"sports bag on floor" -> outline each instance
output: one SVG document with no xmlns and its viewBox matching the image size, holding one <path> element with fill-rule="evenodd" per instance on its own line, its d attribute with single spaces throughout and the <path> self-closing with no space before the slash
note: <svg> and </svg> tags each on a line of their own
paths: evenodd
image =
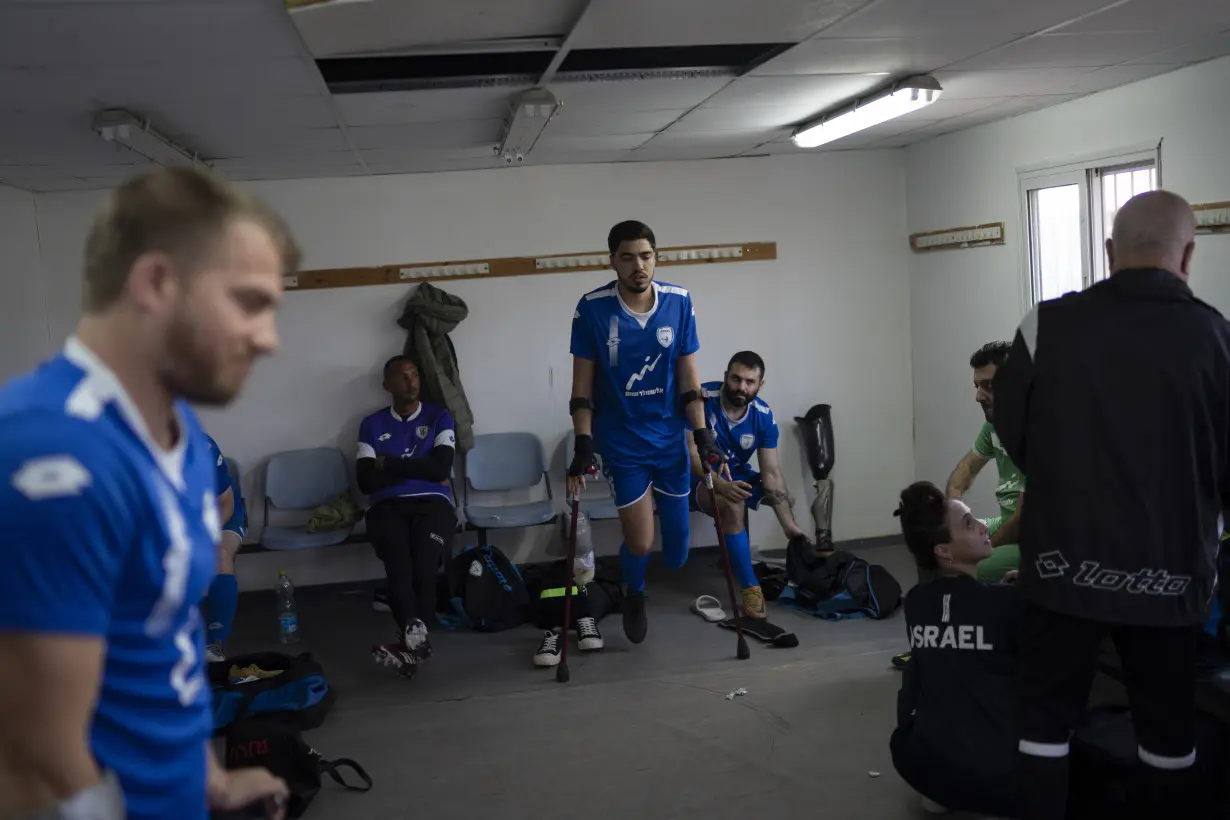
<svg viewBox="0 0 1230 820">
<path fill-rule="evenodd" d="M 778 603 L 822 618 L 834 620 L 861 617 L 888 618 L 901 603 L 901 586 L 886 569 L 845 551 L 835 551 L 824 557 L 817 556 L 811 546 L 803 539 L 795 539 L 787 547 L 787 573 L 790 583 L 780 594 Z"/>
<path fill-rule="evenodd" d="M 321 724 L 336 700 L 336 691 L 327 683 L 322 666 L 307 652 L 294 656 L 277 652 L 261 652 L 230 657 L 226 661 L 209 664 L 208 672 L 212 687 L 215 733 L 219 733 L 235 722 L 245 717 L 261 715 L 275 715 L 287 726 L 301 730 L 316 728 Z"/>
<path fill-rule="evenodd" d="M 519 626 L 527 620 L 529 609 L 529 595 L 524 581 L 516 566 L 498 549 L 492 546 L 479 546 L 466 549 L 451 559 L 448 572 L 452 608 L 460 624 L 478 631 L 489 632 L 501 631 Z"/>
<path fill-rule="evenodd" d="M 350 791 L 366 792 L 372 787 L 372 780 L 358 763 L 348 758 L 326 760 L 302 738 L 299 732 L 275 719 L 258 717 L 239 721 L 226 732 L 226 765 L 228 769 L 263 767 L 287 783 L 290 795 L 286 808 L 287 818 L 301 817 L 322 787 L 322 775 L 327 775 L 337 784 Z M 358 785 L 349 784 L 342 774 L 345 769 L 351 769 L 362 783 Z"/>
</svg>

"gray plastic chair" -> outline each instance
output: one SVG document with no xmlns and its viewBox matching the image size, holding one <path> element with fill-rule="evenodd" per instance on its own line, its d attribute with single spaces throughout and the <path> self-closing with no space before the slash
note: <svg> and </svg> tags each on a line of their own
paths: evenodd
<svg viewBox="0 0 1230 820">
<path fill-rule="evenodd" d="M 335 501 L 341 494 L 350 491 L 350 478 L 344 454 L 334 448 L 310 448 L 279 453 L 270 458 L 265 470 L 264 497 L 265 526 L 261 538 L 262 547 L 272 550 L 291 550 L 329 546 L 346 542 L 353 530 L 353 525 L 322 532 L 308 532 L 306 525 L 296 526 L 270 525 L 270 509 L 302 511 Z"/>
<path fill-rule="evenodd" d="M 488 545 L 486 530 L 521 528 L 553 523 L 557 517 L 542 444 L 535 434 L 521 432 L 477 435 L 473 447 L 466 455 L 465 485 L 463 506 L 466 522 L 478 532 L 481 547 Z M 532 489 L 545 482 L 547 496 L 546 500 L 500 505 L 470 504 L 471 489 L 482 492 L 497 492 Z"/>
<path fill-rule="evenodd" d="M 606 520 L 619 518 L 611 485 L 602 471 L 602 460 L 600 455 L 594 454 L 599 466 L 599 476 L 587 481 L 587 489 L 581 493 L 579 508 L 591 520 Z M 575 452 L 575 433 L 569 432 L 566 438 L 565 465 L 571 465 Z"/>
</svg>

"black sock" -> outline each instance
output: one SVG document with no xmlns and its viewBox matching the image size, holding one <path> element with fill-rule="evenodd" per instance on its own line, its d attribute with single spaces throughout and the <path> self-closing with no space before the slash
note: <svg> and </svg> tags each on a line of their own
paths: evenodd
<svg viewBox="0 0 1230 820">
<path fill-rule="evenodd" d="M 1043 757 L 1020 753 L 1018 759 L 1022 813 L 1023 820 L 1065 820 L 1068 792 L 1068 757 Z"/>
</svg>

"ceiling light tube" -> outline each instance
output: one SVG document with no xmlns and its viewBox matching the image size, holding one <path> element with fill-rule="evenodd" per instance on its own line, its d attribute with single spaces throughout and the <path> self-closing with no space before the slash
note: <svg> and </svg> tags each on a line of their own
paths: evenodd
<svg viewBox="0 0 1230 820">
<path fill-rule="evenodd" d="M 535 88 L 518 95 L 511 106 L 498 153 L 509 164 L 524 162 L 524 157 L 533 149 L 542 132 L 558 111 L 559 103 L 556 97 L 545 88 Z"/>
<path fill-rule="evenodd" d="M 105 140 L 118 144 L 155 163 L 166 165 L 175 165 L 184 163 L 208 165 L 198 154 L 177 144 L 154 129 L 148 121 L 123 109 L 109 109 L 99 112 L 95 117 L 91 128 Z"/>
<path fill-rule="evenodd" d="M 870 96 L 857 100 L 851 104 L 835 110 L 797 128 L 792 135 L 792 140 L 799 148 L 813 148 L 875 126 L 928 106 L 940 97 L 942 89 L 938 81 L 929 75 L 920 75 L 903 80 Z"/>
</svg>

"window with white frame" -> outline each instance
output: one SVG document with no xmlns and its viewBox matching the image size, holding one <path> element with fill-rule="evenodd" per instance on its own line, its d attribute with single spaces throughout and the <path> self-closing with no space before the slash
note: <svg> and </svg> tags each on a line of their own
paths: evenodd
<svg viewBox="0 0 1230 820">
<path fill-rule="evenodd" d="M 1086 287 L 1106 277 L 1109 273 L 1104 240 L 1110 237 L 1116 211 L 1131 197 L 1159 187 L 1158 154 L 1156 148 L 1087 160 L 1062 166 L 1021 171 L 1019 175 L 1023 223 L 1026 228 L 1026 281 L 1029 306 Z"/>
</svg>

